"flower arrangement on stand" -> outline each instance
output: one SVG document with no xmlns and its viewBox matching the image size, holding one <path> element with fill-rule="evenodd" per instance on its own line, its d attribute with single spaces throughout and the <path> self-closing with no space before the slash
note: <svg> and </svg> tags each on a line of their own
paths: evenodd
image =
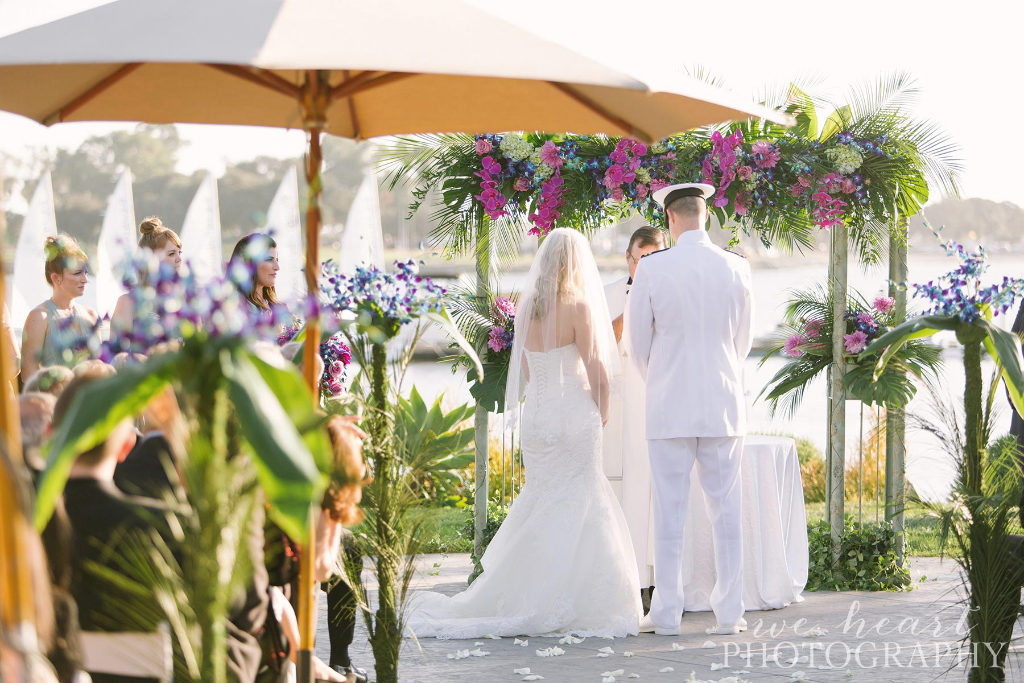
<svg viewBox="0 0 1024 683">
<path fill-rule="evenodd" d="M 480 358 L 484 372 L 482 378 L 477 372 L 469 356 L 461 354 L 454 357 L 453 371 L 460 367 L 467 368 L 467 379 L 470 383 L 470 392 L 477 404 L 491 413 L 504 413 L 505 388 L 514 337 L 514 328 L 517 305 L 514 297 L 507 297 L 490 293 L 485 296 L 479 296 L 472 290 L 459 288 L 453 292 L 452 303 L 453 319 L 462 333 L 474 347 L 480 350 Z"/>
<path fill-rule="evenodd" d="M 347 367 L 352 361 L 351 351 L 342 333 L 337 332 L 323 340 L 320 345 L 319 353 L 324 369 L 318 382 L 321 404 L 344 393 Z M 303 321 L 297 319 L 278 336 L 278 344 L 282 346 L 298 338 L 304 327 Z"/>
<path fill-rule="evenodd" d="M 924 341 L 913 340 L 896 351 L 888 371 L 876 377 L 874 373 L 877 358 L 862 355 L 869 344 L 883 334 L 903 321 L 895 317 L 893 300 L 886 296 L 878 296 L 870 303 L 859 293 L 850 291 L 845 315 L 844 360 L 848 368 L 844 381 L 852 396 L 868 404 L 876 404 L 890 409 L 905 406 L 915 394 L 914 378 L 934 376 L 941 361 L 939 347 Z M 761 361 L 762 365 L 778 353 L 788 359 L 763 388 L 761 394 L 768 400 L 773 414 L 782 408 L 791 416 L 799 406 L 806 386 L 832 363 L 832 298 L 823 287 L 807 291 L 796 292 L 787 307 L 786 320 L 783 330 Z"/>
<path fill-rule="evenodd" d="M 1010 524 L 1021 498 L 1021 474 L 1011 451 L 1011 458 L 985 448 L 989 441 L 994 403 L 999 394 L 1000 379 L 1015 410 L 1024 415 L 1024 358 L 1019 337 L 993 324 L 994 317 L 1007 312 L 1024 293 L 1024 279 L 1004 277 L 997 283 L 984 287 L 983 279 L 989 265 L 983 248 L 971 253 L 955 242 L 946 242 L 946 253 L 959 259 L 961 265 L 932 282 L 913 285 L 914 296 L 929 302 L 929 310 L 878 337 L 862 354 L 875 360 L 875 376 L 881 376 L 900 349 L 919 339 L 944 330 L 954 332 L 963 349 L 965 380 L 963 399 L 963 428 L 957 425 L 953 441 L 958 471 L 950 508 L 944 511 L 945 523 L 960 552 L 958 559 L 968 585 L 967 612 L 968 637 L 971 642 L 968 681 L 1006 681 L 1006 657 L 1019 611 L 1020 588 L 1024 580 L 1024 568 L 1013 551 Z M 981 366 L 982 346 L 996 363 L 997 373 L 990 387 L 985 392 Z"/>
<path fill-rule="evenodd" d="M 362 385 L 354 388 L 366 411 L 364 422 L 368 436 L 364 449 L 370 462 L 373 480 L 367 487 L 364 507 L 370 530 L 363 539 L 370 547 L 378 582 L 378 605 L 376 611 L 370 611 L 367 591 L 361 580 L 362 566 L 347 567 L 347 575 L 359 594 L 374 656 L 377 681 L 395 683 L 398 679 L 398 665 L 404 627 L 402 608 L 411 576 L 416 547 L 416 535 L 405 515 L 413 500 L 406 484 L 395 431 L 395 406 L 398 401 L 389 382 L 387 344 L 399 334 L 403 325 L 424 320 L 440 324 L 473 359 L 475 352 L 450 320 L 443 304 L 446 289 L 417 274 L 417 263 L 397 261 L 393 272 L 385 272 L 373 266 L 359 267 L 351 277 L 341 273 L 336 264 L 329 261 L 322 264 L 320 288 L 321 306 L 333 315 L 352 357 L 363 371 L 361 375 Z"/>
</svg>

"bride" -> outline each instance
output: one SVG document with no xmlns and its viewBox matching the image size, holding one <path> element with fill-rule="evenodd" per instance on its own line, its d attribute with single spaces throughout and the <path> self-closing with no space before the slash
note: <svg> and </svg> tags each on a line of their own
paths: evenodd
<svg viewBox="0 0 1024 683">
<path fill-rule="evenodd" d="M 407 625 L 416 636 L 461 639 L 477 638 L 490 634 L 505 636 L 571 633 L 581 636 L 621 637 L 637 633 L 641 607 L 635 559 L 624 515 L 602 470 L 602 426 L 608 417 L 610 376 L 617 371 L 618 355 L 598 270 L 585 238 L 577 230 L 553 229 L 538 250 L 516 318 L 506 394 L 507 415 L 515 416 L 522 397 L 522 442 L 527 482 L 482 558 L 483 572 L 467 590 L 451 598 L 437 593 L 418 593 L 410 596 Z"/>
</svg>

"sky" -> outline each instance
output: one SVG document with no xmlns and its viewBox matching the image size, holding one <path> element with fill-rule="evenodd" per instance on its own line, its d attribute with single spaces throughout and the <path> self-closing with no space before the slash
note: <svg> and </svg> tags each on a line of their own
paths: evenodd
<svg viewBox="0 0 1024 683">
<path fill-rule="evenodd" d="M 1018 84 L 1024 60 L 1020 34 L 1024 3 L 984 0 L 966 3 L 907 0 L 863 0 L 855 4 L 794 0 L 773 3 L 727 0 L 701 4 L 679 0 L 637 0 L 627 3 L 604 0 L 470 0 L 501 16 L 598 58 L 611 59 L 627 68 L 679 70 L 699 65 L 720 78 L 729 89 L 752 99 L 766 85 L 782 85 L 794 79 L 816 79 L 815 90 L 840 102 L 853 87 L 875 83 L 880 76 L 903 70 L 916 78 L 920 93 L 913 115 L 936 121 L 960 147 L 965 167 L 961 196 L 1013 202 L 1024 207 L 1024 183 L 1013 156 L 1015 145 L 1009 138 L 1024 105 L 1024 92 Z M 179 171 L 209 169 L 219 174 L 227 163 L 256 155 L 299 156 L 305 147 L 302 132 L 250 127 L 182 125 L 182 136 L 191 143 L 181 154 Z M 132 124 L 71 123 L 47 128 L 15 115 L 0 113 L 0 151 L 26 157 L 31 147 L 74 147 L 87 137 Z M 106 0 L 0 0 L 0 36 L 101 4 Z M 156 26 L 152 35 L 136 37 L 140 40 L 160 39 Z M 510 54 L 509 59 L 529 59 L 529 55 Z"/>
</svg>

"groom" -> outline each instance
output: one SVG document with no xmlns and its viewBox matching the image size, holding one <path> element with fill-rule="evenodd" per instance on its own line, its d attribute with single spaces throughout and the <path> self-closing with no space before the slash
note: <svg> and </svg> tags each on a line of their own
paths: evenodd
<svg viewBox="0 0 1024 683">
<path fill-rule="evenodd" d="M 683 543 L 691 472 L 694 462 L 709 510 L 715 550 L 716 583 L 709 600 L 718 624 L 707 632 L 727 636 L 745 630 L 742 575 L 739 468 L 745 430 L 745 412 L 741 371 L 751 345 L 752 302 L 749 265 L 743 258 L 713 245 L 706 232 L 707 200 L 716 189 L 708 184 L 690 183 L 665 187 L 652 195 L 665 210 L 669 230 L 677 246 L 646 257 L 637 271 L 627 304 L 626 317 L 630 356 L 646 380 L 646 432 L 653 485 L 655 578 L 656 586 L 650 612 L 641 622 L 641 631 L 677 636 L 685 603 L 682 588 Z"/>
</svg>

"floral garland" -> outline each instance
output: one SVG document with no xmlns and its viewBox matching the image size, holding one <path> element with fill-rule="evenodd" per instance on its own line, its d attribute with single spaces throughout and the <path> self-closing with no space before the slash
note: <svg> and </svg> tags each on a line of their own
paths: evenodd
<svg viewBox="0 0 1024 683">
<path fill-rule="evenodd" d="M 777 214 L 804 215 L 808 224 L 825 229 L 845 224 L 855 228 L 870 220 L 886 220 L 899 190 L 889 175 L 894 160 L 901 171 L 916 172 L 913 160 L 884 134 L 871 139 L 840 131 L 822 142 L 787 133 L 771 138 L 756 137 L 739 126 L 730 132 L 713 131 L 707 138 L 692 132 L 649 145 L 630 138 L 615 139 L 587 136 L 506 133 L 475 135 L 471 159 L 465 159 L 480 187 L 472 195 L 492 221 L 508 216 L 513 206 L 521 208 L 533 226 L 528 233 L 542 238 L 562 219 L 572 224 L 594 222 L 588 212 L 604 217 L 606 201 L 619 205 L 621 211 L 636 211 L 653 221 L 661 219 L 661 210 L 650 197 L 656 189 L 678 182 L 705 182 L 717 187 L 711 207 L 722 223 L 757 230 L 779 219 Z"/>
</svg>

